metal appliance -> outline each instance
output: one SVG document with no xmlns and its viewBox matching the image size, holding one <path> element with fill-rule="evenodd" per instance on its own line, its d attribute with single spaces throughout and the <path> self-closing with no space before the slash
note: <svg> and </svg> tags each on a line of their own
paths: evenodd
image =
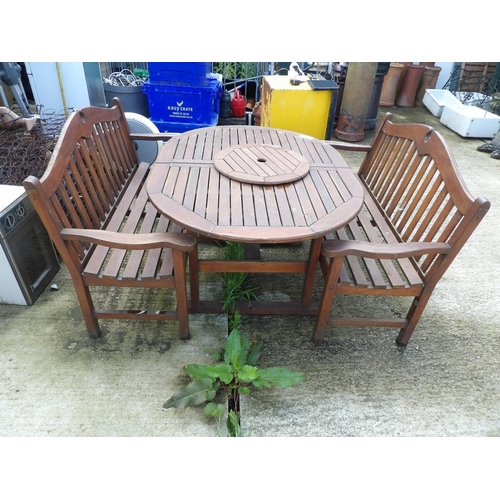
<svg viewBox="0 0 500 500">
<path fill-rule="evenodd" d="M 53 245 L 40 219 L 22 186 L 0 185 L 0 304 L 32 305 L 60 268 L 59 262 Z"/>
<path fill-rule="evenodd" d="M 28 118 L 32 116 L 30 111 L 28 102 L 21 79 L 21 66 L 14 62 L 0 62 L 0 83 L 2 82 L 10 88 L 13 96 L 22 112 L 23 117 Z M 0 84 L 0 97 L 1 97 L 5 107 L 9 107 L 8 104 L 7 99 Z"/>
</svg>

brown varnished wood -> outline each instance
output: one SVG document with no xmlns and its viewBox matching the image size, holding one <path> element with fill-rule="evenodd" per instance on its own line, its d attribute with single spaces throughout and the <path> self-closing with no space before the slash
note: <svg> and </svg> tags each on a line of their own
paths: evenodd
<svg viewBox="0 0 500 500">
<path fill-rule="evenodd" d="M 360 210 L 363 202 L 363 189 L 359 180 L 349 168 L 339 153 L 322 141 L 293 132 L 260 127 L 226 126 L 197 129 L 172 138 L 161 150 L 145 183 L 151 203 L 163 214 L 185 229 L 202 237 L 223 241 L 238 241 L 245 244 L 245 256 L 251 261 L 241 262 L 215 261 L 202 260 L 198 262 L 199 272 L 242 272 L 263 273 L 276 272 L 305 274 L 300 310 L 308 310 L 318 262 L 322 237 L 350 222 Z M 312 239 L 311 252 L 307 261 L 278 263 L 259 260 L 259 245 L 266 243 L 295 243 Z M 276 176 L 289 175 L 296 166 L 300 174 L 285 182 L 276 182 Z M 262 167 L 255 168 L 256 158 L 267 158 Z M 256 310 L 269 310 L 269 308 L 255 304 Z M 269 305 L 276 312 L 288 309 Z M 299 170 L 307 164 L 307 173 Z M 246 178 L 254 171 L 256 178 Z M 275 178 L 268 181 L 266 175 Z"/>
<path fill-rule="evenodd" d="M 305 240 L 323 236 L 334 228 L 340 227 L 350 220 L 361 206 L 363 195 L 361 186 L 338 153 L 332 156 L 326 145 L 315 139 L 303 137 L 296 133 L 255 127 L 218 127 L 191 131 L 171 139 L 160 152 L 147 182 L 148 195 L 156 208 L 190 231 L 217 239 L 261 243 L 278 243 Z M 222 151 L 231 146 L 239 147 L 239 139 L 246 141 L 252 141 L 256 144 L 270 144 L 278 147 L 289 148 L 313 162 L 309 174 L 297 181 L 271 186 L 229 180 L 212 166 L 214 153 L 210 153 L 210 141 Z M 340 195 L 334 202 L 327 185 L 334 184 Z M 203 144 L 203 153 L 206 163 L 199 160 L 198 144 Z M 229 144 L 223 141 L 215 143 L 215 137 L 229 138 Z M 322 170 L 334 180 L 315 175 Z M 171 191 L 174 184 L 179 194 Z"/>
<path fill-rule="evenodd" d="M 274 145 L 240 144 L 223 149 L 214 155 L 214 167 L 224 176 L 245 183 L 267 185 L 273 185 L 293 182 L 307 175 L 309 168 L 309 162 L 301 155 L 292 150 Z M 211 140 L 212 130 L 207 135 L 207 142 Z"/>
<path fill-rule="evenodd" d="M 145 188 L 145 182 L 150 171 L 147 163 L 139 163 L 121 104 L 117 98 L 109 109 L 91 107 L 73 112 L 64 126 L 47 168 L 41 179 L 30 176 L 22 183 L 72 277 L 87 328 L 91 336 L 100 336 L 99 319 L 173 320 L 178 322 L 181 339 L 189 337 L 186 267 L 188 254 L 196 264 L 196 238 L 191 234 L 182 233 L 179 227 L 159 213 L 149 200 Z M 90 286 L 146 288 L 174 288 L 176 295 L 176 311 L 101 310 L 94 307 L 90 291 Z M 193 299 L 198 301 L 197 276 L 191 280 Z M 151 140 L 168 139 L 163 135 L 150 135 Z"/>
<path fill-rule="evenodd" d="M 430 127 L 419 124 L 393 124 L 391 115 L 387 114 L 382 121 L 358 172 L 364 187 L 365 205 L 355 219 L 343 228 L 325 237 L 320 262 L 325 281 L 313 337 L 317 344 L 323 339 L 327 326 L 370 326 L 393 327 L 401 329 L 396 341 L 400 346 L 406 346 L 437 283 L 474 230 L 490 208 L 490 202 L 482 197 L 474 199 L 467 189 L 449 149 L 441 135 Z M 352 295 L 397 296 L 414 297 L 405 319 L 369 317 L 331 317 L 332 304 L 336 294 Z"/>
</svg>

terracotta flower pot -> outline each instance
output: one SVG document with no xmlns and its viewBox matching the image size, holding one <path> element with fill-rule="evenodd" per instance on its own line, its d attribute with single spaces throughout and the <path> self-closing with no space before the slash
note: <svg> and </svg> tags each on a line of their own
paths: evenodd
<svg viewBox="0 0 500 500">
<path fill-rule="evenodd" d="M 424 66 L 411 64 L 407 66 L 401 85 L 401 89 L 397 95 L 395 102 L 397 106 L 406 107 L 414 107 L 416 95 L 425 67 Z"/>
<path fill-rule="evenodd" d="M 391 63 L 387 74 L 384 79 L 382 87 L 380 99 L 379 104 L 382 106 L 394 106 L 396 93 L 397 91 L 398 85 L 404 65 L 399 63 Z"/>
<path fill-rule="evenodd" d="M 415 101 L 415 106 L 423 106 L 423 100 L 425 93 L 426 89 L 435 89 L 438 77 L 442 67 L 436 66 L 426 66 L 421 79 L 418 89 Z"/>
<path fill-rule="evenodd" d="M 399 62 L 399 64 L 403 65 L 403 67 L 401 73 L 400 78 L 398 82 L 397 90 L 396 95 L 400 91 L 402 84 L 408 65 L 412 65 L 414 63 L 412 62 Z"/>
</svg>

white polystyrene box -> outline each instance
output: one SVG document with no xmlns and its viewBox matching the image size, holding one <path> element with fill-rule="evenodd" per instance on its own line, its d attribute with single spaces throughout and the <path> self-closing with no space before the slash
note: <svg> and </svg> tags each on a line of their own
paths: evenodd
<svg viewBox="0 0 500 500">
<path fill-rule="evenodd" d="M 443 109 L 445 105 L 461 105 L 461 103 L 449 90 L 426 89 L 424 96 L 422 100 L 423 103 L 435 117 L 441 117 Z"/>
<path fill-rule="evenodd" d="M 440 122 L 463 137 L 492 138 L 500 131 L 500 116 L 488 112 L 475 106 L 453 105 L 445 105 L 440 120 Z"/>
</svg>

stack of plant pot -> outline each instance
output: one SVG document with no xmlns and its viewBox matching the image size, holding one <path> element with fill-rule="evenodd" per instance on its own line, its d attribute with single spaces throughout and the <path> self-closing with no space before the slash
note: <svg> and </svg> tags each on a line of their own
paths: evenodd
<svg viewBox="0 0 500 500">
<path fill-rule="evenodd" d="M 404 107 L 423 106 L 422 100 L 426 90 L 435 88 L 441 67 L 436 66 L 431 62 L 425 62 L 416 64 L 409 62 L 392 62 L 383 84 L 380 99 L 380 106 L 397 106 Z"/>
<path fill-rule="evenodd" d="M 381 93 L 384 81 L 390 67 L 390 63 L 386 62 L 379 62 L 377 65 L 377 69 L 376 73 L 372 92 L 364 130 L 372 130 L 376 128 L 379 105 Z"/>
<path fill-rule="evenodd" d="M 363 136 L 362 130 L 372 130 L 376 127 L 380 96 L 384 79 L 389 69 L 389 62 L 369 63 L 351 63 L 343 62 L 334 64 L 334 78 L 339 87 L 333 125 L 338 129 L 334 136 L 339 138 L 342 136 L 344 140 L 361 140 Z M 369 74 L 360 73 L 358 77 L 347 78 L 349 65 L 357 68 L 350 73 L 360 71 L 362 67 L 366 71 L 370 65 Z M 346 134 L 347 127 L 346 122 L 346 112 L 348 115 L 354 105 L 355 113 L 349 119 L 350 132 Z M 346 90 L 346 101 L 343 103 L 345 84 L 349 81 L 350 90 Z M 371 74 L 375 67 L 375 75 Z M 344 112 L 341 111 L 344 103 Z"/>
<path fill-rule="evenodd" d="M 425 67 L 416 96 L 415 103 L 416 106 L 424 106 L 423 101 L 424 96 L 427 89 L 435 89 L 436 87 L 437 81 L 442 68 L 433 64 L 435 63 L 419 63 L 426 66 Z"/>
<path fill-rule="evenodd" d="M 366 62 L 354 62 L 349 64 L 349 68 L 346 75 L 345 86 L 342 97 L 337 125 L 333 133 L 334 137 L 342 140 L 355 142 L 360 141 L 364 138 L 364 132 L 374 86 L 377 70 L 378 63 Z"/>
<path fill-rule="evenodd" d="M 372 88 L 371 95 L 368 107 L 364 130 L 371 130 L 376 127 L 377 117 L 382 88 L 385 78 L 389 70 L 390 63 L 386 62 L 378 62 L 375 77 Z M 346 62 L 340 62 L 335 64 L 333 68 L 334 78 L 339 86 L 333 126 L 337 126 L 339 118 L 348 69 L 350 63 Z"/>
</svg>

